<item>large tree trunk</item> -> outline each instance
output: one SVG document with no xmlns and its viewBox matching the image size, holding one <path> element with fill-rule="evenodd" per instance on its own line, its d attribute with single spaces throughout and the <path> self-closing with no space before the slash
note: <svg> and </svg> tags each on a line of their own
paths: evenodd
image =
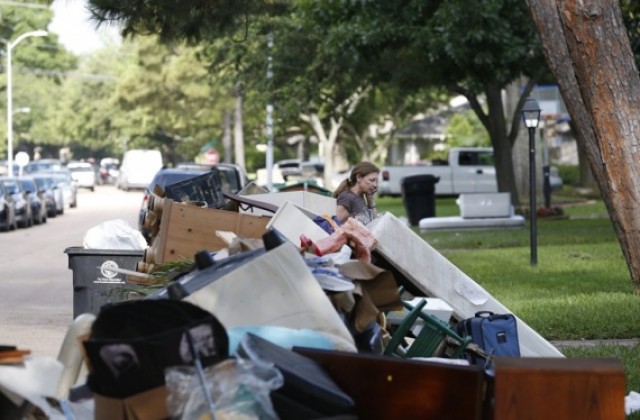
<svg viewBox="0 0 640 420">
<path fill-rule="evenodd" d="M 497 184 L 499 192 L 507 192 L 511 193 L 511 200 L 514 207 L 520 204 L 516 182 L 512 156 L 512 148 L 517 134 L 508 133 L 505 118 L 504 106 L 502 98 L 502 91 L 500 86 L 496 85 L 486 85 L 484 91 L 486 97 L 488 110 L 485 114 L 484 108 L 475 96 L 464 89 L 458 88 L 455 91 L 465 96 L 468 100 L 471 107 L 489 134 L 494 152 Z"/>
<path fill-rule="evenodd" d="M 636 292 L 640 291 L 640 196 L 640 80 L 618 3 L 607 0 L 526 0 L 538 29 L 549 66 L 557 78 L 564 101 L 575 124 L 578 141 L 583 142 L 596 180 L 599 186 L 622 248 Z"/>
</svg>

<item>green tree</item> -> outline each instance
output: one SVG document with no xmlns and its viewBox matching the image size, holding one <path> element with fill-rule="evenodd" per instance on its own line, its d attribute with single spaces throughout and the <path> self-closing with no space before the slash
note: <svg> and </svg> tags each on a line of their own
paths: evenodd
<svg viewBox="0 0 640 420">
<path fill-rule="evenodd" d="M 475 113 L 471 111 L 463 111 L 465 112 L 456 113 L 451 116 L 446 131 L 448 145 L 451 147 L 457 146 L 462 147 L 483 147 L 490 146 L 491 142 L 487 132 L 478 119 Z"/>
<path fill-rule="evenodd" d="M 56 139 L 49 130 L 49 118 L 56 106 L 60 91 L 60 86 L 67 73 L 76 67 L 78 60 L 59 43 L 56 35 L 51 33 L 46 37 L 30 37 L 23 40 L 12 49 L 12 92 L 14 115 L 13 121 L 14 131 L 14 151 L 24 150 L 32 155 L 35 147 L 55 143 Z M 21 35 L 30 31 L 46 29 L 52 18 L 52 11 L 47 8 L 24 8 L 13 5 L 0 7 L 0 39 L 6 44 L 14 41 Z M 6 53 L 2 67 L 3 75 L 0 87 L 2 93 L 6 98 Z M 0 117 L 0 129 L 6 134 L 6 101 L 2 101 L 4 111 Z M 6 155 L 6 142 L 0 142 L 0 153 Z M 46 6 L 46 2 L 38 2 Z"/>
<path fill-rule="evenodd" d="M 338 45 L 335 50 L 345 51 L 343 55 L 351 56 L 358 75 L 372 81 L 390 83 L 408 91 L 428 86 L 445 87 L 451 94 L 464 95 L 490 137 L 495 153 L 499 191 L 511 192 L 514 203 L 518 203 L 511 152 L 518 135 L 521 105 L 537 80 L 546 69 L 532 23 L 524 4 L 517 0 L 485 0 L 481 7 L 469 7 L 469 2 L 462 0 L 451 0 L 440 2 L 407 1 L 402 3 L 377 0 L 364 2 L 353 2 L 346 5 L 342 2 L 318 3 L 315 15 L 325 28 L 327 41 Z M 502 97 L 502 89 L 525 75 L 529 80 L 512 115 L 506 115 Z"/>
</svg>

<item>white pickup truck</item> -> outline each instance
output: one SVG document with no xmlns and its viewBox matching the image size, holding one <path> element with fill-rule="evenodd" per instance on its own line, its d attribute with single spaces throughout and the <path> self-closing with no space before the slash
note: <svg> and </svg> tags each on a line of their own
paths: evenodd
<svg viewBox="0 0 640 420">
<path fill-rule="evenodd" d="M 381 168 L 379 176 L 378 196 L 401 196 L 403 178 L 415 175 L 432 175 L 440 178 L 435 185 L 435 196 L 449 196 L 470 193 L 493 193 L 498 191 L 492 148 L 470 147 L 450 148 L 447 161 L 428 165 L 386 166 Z M 562 179 L 558 174 L 557 167 L 551 167 L 549 178 L 551 191 L 561 188 L 563 183 Z"/>
<path fill-rule="evenodd" d="M 492 148 L 451 148 L 446 162 L 439 164 L 399 166 L 386 166 L 381 168 L 379 176 L 378 196 L 402 196 L 402 182 L 405 177 L 415 175 L 433 175 L 439 178 L 435 186 L 435 194 L 441 196 L 468 193 L 497 192 L 496 172 L 494 164 Z"/>
</svg>

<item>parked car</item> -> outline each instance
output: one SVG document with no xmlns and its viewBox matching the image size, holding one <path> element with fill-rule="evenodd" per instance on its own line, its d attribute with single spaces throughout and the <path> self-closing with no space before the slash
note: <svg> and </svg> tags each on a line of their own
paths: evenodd
<svg viewBox="0 0 640 420">
<path fill-rule="evenodd" d="M 50 174 L 62 192 L 64 205 L 65 208 L 73 208 L 77 207 L 77 188 L 76 183 L 71 176 L 70 171 L 61 171 L 57 172 L 54 172 Z"/>
<path fill-rule="evenodd" d="M 85 162 L 71 162 L 67 164 L 67 169 L 68 169 L 73 180 L 75 181 L 78 188 L 84 188 L 88 189 L 93 192 L 97 183 L 96 169 L 91 163 Z"/>
<path fill-rule="evenodd" d="M 162 155 L 160 151 L 148 149 L 135 149 L 125 152 L 119 171 L 119 176 L 116 186 L 120 189 L 127 191 L 131 189 L 143 189 L 147 187 L 155 175 L 163 166 Z"/>
<path fill-rule="evenodd" d="M 58 171 L 64 169 L 64 165 L 62 161 L 58 159 L 41 159 L 29 162 L 24 168 L 24 173 L 29 174 L 45 172 L 49 172 Z"/>
<path fill-rule="evenodd" d="M 15 205 L 15 215 L 16 221 L 19 227 L 24 228 L 31 227 L 33 223 L 31 207 L 29 204 L 26 192 L 25 192 L 15 177 L 0 177 L 0 181 L 4 186 L 7 193 L 11 195 Z"/>
<path fill-rule="evenodd" d="M 100 159 L 100 178 L 103 184 L 115 184 L 118 179 L 119 168 L 120 166 L 120 161 L 115 158 L 108 157 Z"/>
<path fill-rule="evenodd" d="M 43 173 L 44 174 L 35 174 L 31 175 L 40 190 L 43 192 L 45 200 L 47 212 L 47 216 L 53 218 L 64 212 L 64 198 L 61 190 L 51 176 Z"/>
<path fill-rule="evenodd" d="M 209 170 L 193 168 L 163 168 L 156 173 L 152 180 L 145 189 L 144 192 L 138 219 L 138 228 L 149 244 L 151 231 L 144 227 L 144 222 L 148 212 L 149 196 L 156 186 L 156 185 L 164 190 L 166 186 L 204 174 Z"/>
<path fill-rule="evenodd" d="M 34 179 L 27 177 L 22 177 L 17 179 L 23 189 L 27 195 L 27 199 L 31 207 L 32 219 L 33 224 L 41 224 L 47 222 L 47 210 L 45 194 L 43 190 L 40 190 Z"/>
<path fill-rule="evenodd" d="M 13 230 L 17 228 L 17 222 L 15 216 L 15 206 L 11 195 L 7 191 L 3 184 L 0 182 L 0 230 L 4 231 Z"/>
</svg>

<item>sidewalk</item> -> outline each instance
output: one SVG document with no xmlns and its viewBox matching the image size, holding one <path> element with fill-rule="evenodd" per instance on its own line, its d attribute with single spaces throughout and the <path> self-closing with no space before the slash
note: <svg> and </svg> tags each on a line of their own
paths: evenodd
<svg viewBox="0 0 640 420">
<path fill-rule="evenodd" d="M 640 338 L 633 338 L 631 339 L 613 339 L 591 340 L 558 340 L 550 341 L 550 343 L 559 349 L 567 348 L 586 347 L 593 347 L 601 345 L 623 346 L 627 346 L 631 347 L 633 346 L 640 345 Z"/>
</svg>

